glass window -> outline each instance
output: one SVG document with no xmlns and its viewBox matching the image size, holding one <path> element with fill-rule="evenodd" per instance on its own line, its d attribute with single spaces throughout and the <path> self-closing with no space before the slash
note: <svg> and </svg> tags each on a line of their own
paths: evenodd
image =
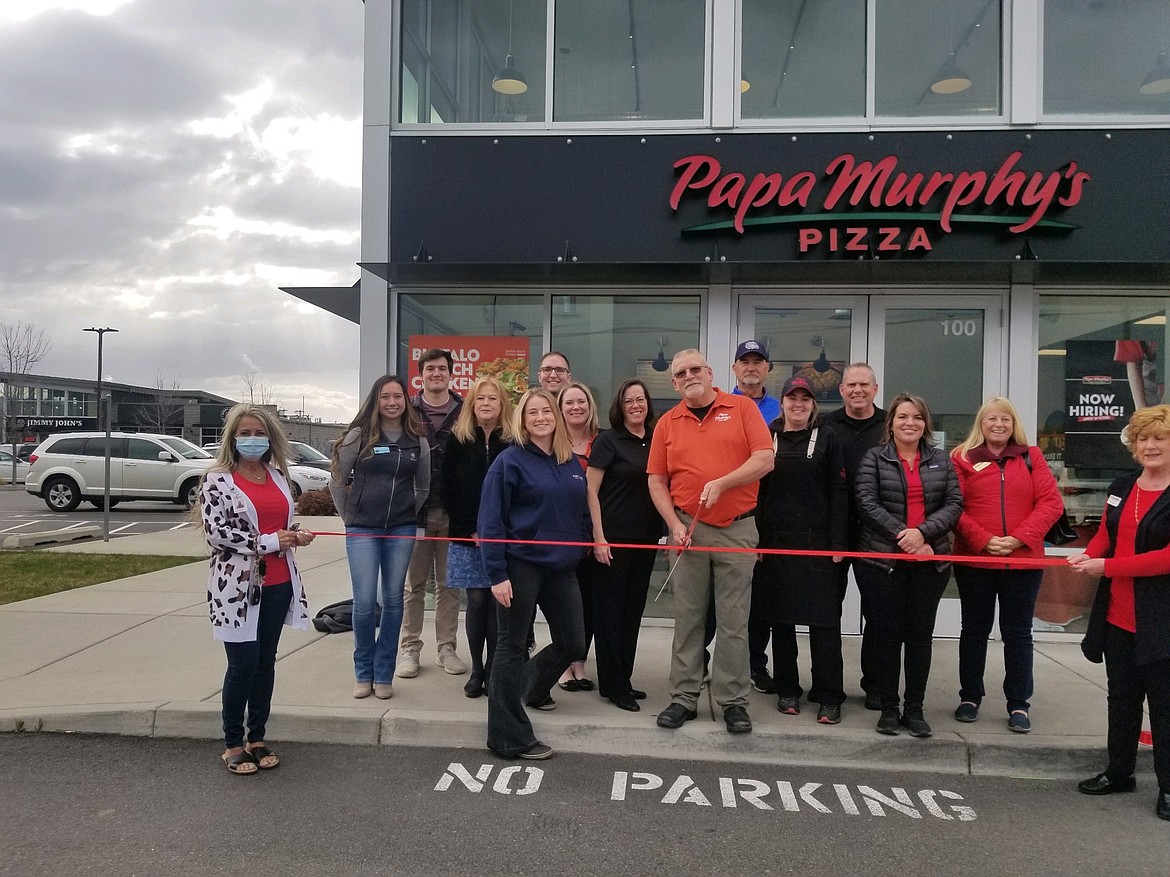
<svg viewBox="0 0 1170 877">
<path fill-rule="evenodd" d="M 671 120 L 702 119 L 704 112 L 706 21 L 706 0 L 557 0 L 555 28 L 554 121 Z"/>
<path fill-rule="evenodd" d="M 819 0 L 813 4 L 804 0 L 744 0 L 742 17 L 741 116 L 746 119 L 833 117 L 861 117 L 865 116 L 866 60 L 866 5 L 855 0 Z"/>
<path fill-rule="evenodd" d="M 543 121 L 545 96 L 546 0 L 402 0 L 399 122 L 406 123 L 497 123 Z"/>
<path fill-rule="evenodd" d="M 86 439 L 81 437 L 75 438 L 72 437 L 59 440 L 46 448 L 45 453 L 68 455 L 82 455 L 84 451 Z"/>
<path fill-rule="evenodd" d="M 438 347 L 451 350 L 456 363 L 451 386 L 462 395 L 480 372 L 496 375 L 517 397 L 527 387 L 536 384 L 533 366 L 541 353 L 545 313 L 544 296 L 540 294 L 488 293 L 465 294 L 423 293 L 399 293 L 399 348 L 394 358 L 400 375 L 411 375 L 412 348 Z"/>
<path fill-rule="evenodd" d="M 80 392 L 70 391 L 67 396 L 67 416 L 76 417 L 85 416 L 86 412 L 86 398 L 85 394 Z"/>
<path fill-rule="evenodd" d="M 1123 3 L 1073 2 L 1066 0 L 1045 0 L 1043 16 L 1043 106 L 1046 114 L 1107 114 L 1146 115 L 1170 113 L 1170 68 L 1165 57 L 1170 45 L 1170 4 L 1162 0 L 1127 0 Z"/>
<path fill-rule="evenodd" d="M 948 0 L 900 0 L 896 3 L 881 2 L 877 5 L 876 34 L 875 110 L 876 116 L 897 117 L 1001 115 L 1001 0 Z"/>
<path fill-rule="evenodd" d="M 41 388 L 41 409 L 40 414 L 43 416 L 62 416 L 66 415 L 65 406 L 66 391 L 62 390 L 50 388 Z"/>
<path fill-rule="evenodd" d="M 1060 484 L 1067 514 L 1081 538 L 1063 548 L 1070 554 L 1087 544 L 1101 520 L 1109 483 L 1118 475 L 1134 469 L 1134 461 L 1121 441 L 1121 434 L 1135 408 L 1161 403 L 1165 398 L 1165 358 L 1170 298 L 1164 293 L 1142 297 L 1041 295 L 1039 320 L 1037 440 Z M 1046 569 L 1036 611 L 1037 629 L 1083 631 L 1097 582 L 1064 570 Z"/>
<path fill-rule="evenodd" d="M 660 414 L 680 401 L 672 386 L 669 366 L 670 358 L 679 350 L 699 346 L 701 299 L 699 295 L 675 295 L 659 294 L 654 296 L 576 295 L 559 295 L 552 298 L 551 347 L 569 357 L 574 379 L 588 385 L 595 398 L 603 425 L 608 422 L 607 413 L 614 394 L 624 380 L 635 377 L 642 379 L 650 390 L 656 414 Z"/>
<path fill-rule="evenodd" d="M 159 455 L 164 449 L 152 441 L 141 439 L 132 438 L 127 440 L 127 447 L 126 456 L 130 459 L 146 461 L 159 461 Z"/>
</svg>

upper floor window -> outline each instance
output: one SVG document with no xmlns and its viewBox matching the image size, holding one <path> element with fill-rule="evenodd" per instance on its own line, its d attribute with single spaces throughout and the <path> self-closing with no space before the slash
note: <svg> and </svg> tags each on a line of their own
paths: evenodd
<svg viewBox="0 0 1170 877">
<path fill-rule="evenodd" d="M 704 116 L 706 0 L 556 0 L 553 109 L 553 121 L 575 122 L 588 121 L 701 120 Z"/>
<path fill-rule="evenodd" d="M 1170 112 L 1170 4 L 1164 0 L 1126 0 L 1122 2 L 1091 2 L 1087 0 L 1045 0 L 1043 26 L 1043 108 L 1048 115 L 1164 115 Z"/>
</svg>

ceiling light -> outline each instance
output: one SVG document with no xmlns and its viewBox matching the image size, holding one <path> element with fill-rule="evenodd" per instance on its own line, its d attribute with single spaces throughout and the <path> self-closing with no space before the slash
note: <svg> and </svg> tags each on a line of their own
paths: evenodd
<svg viewBox="0 0 1170 877">
<path fill-rule="evenodd" d="M 929 89 L 936 94 L 954 94 L 962 92 L 971 87 L 972 81 L 969 75 L 961 68 L 957 64 L 955 60 L 955 53 L 951 52 Z"/>
<path fill-rule="evenodd" d="M 1138 90 L 1142 95 L 1159 95 L 1170 93 L 1170 68 L 1167 64 L 1165 51 L 1160 51 L 1153 69 L 1147 74 Z"/>
</svg>

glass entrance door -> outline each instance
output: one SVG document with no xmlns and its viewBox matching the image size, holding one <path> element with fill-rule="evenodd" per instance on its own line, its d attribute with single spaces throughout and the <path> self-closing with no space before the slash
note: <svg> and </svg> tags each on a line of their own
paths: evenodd
<svg viewBox="0 0 1170 877">
<path fill-rule="evenodd" d="M 797 373 L 807 376 L 817 389 L 818 405 L 825 412 L 842 405 L 837 387 L 843 370 L 850 362 L 868 361 L 878 375 L 878 406 L 904 391 L 925 397 L 933 412 L 936 442 L 948 451 L 964 439 L 983 400 L 1005 388 L 1004 296 L 980 291 L 940 290 L 932 295 L 822 295 L 756 294 L 740 296 L 735 342 L 753 338 L 766 343 L 774 367 L 767 380 L 768 391 L 777 395 L 785 379 Z M 958 595 L 952 578 L 940 606 L 935 635 L 958 636 L 961 627 Z M 842 621 L 845 633 L 860 633 L 860 599 L 851 580 Z"/>
</svg>

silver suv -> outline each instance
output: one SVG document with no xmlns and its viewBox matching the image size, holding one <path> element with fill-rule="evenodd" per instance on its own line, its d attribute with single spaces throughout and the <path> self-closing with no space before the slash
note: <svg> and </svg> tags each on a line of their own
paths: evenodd
<svg viewBox="0 0 1170 877">
<path fill-rule="evenodd" d="M 118 432 L 110 435 L 110 507 L 124 500 L 171 501 L 190 508 L 197 502 L 199 478 L 213 462 L 213 457 L 199 447 L 177 436 L 157 434 Z M 72 512 L 84 498 L 100 510 L 104 503 L 105 457 L 105 432 L 75 432 L 51 436 L 39 445 L 30 457 L 31 468 L 25 480 L 26 492 L 44 499 L 49 509 L 59 512 Z"/>
</svg>

